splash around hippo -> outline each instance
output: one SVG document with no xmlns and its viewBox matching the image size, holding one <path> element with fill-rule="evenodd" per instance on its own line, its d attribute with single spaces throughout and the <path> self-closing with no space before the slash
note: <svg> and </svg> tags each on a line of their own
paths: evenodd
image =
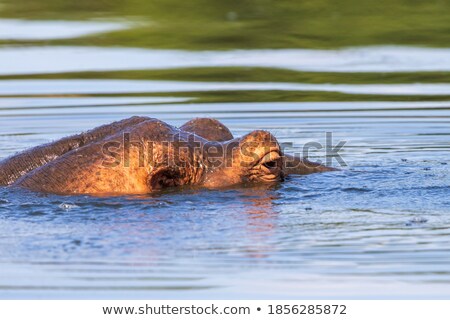
<svg viewBox="0 0 450 320">
<path fill-rule="evenodd" d="M 220 188 L 245 183 L 272 183 L 284 180 L 287 174 L 305 174 L 336 170 L 300 158 L 283 154 L 275 137 L 267 131 L 257 130 L 236 139 L 227 127 L 215 119 L 203 118 L 194 119 L 177 128 L 157 119 L 145 117 L 133 117 L 99 127 L 87 132 L 61 139 L 57 141 L 30 149 L 6 159 L 0 162 L 0 185 L 24 188 L 39 192 L 62 194 L 145 194 L 166 188 L 187 185 L 198 185 L 207 188 Z"/>
</svg>

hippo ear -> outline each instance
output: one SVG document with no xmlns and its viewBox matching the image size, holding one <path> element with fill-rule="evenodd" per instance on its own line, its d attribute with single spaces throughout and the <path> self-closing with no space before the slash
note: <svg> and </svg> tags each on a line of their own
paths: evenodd
<svg viewBox="0 0 450 320">
<path fill-rule="evenodd" d="M 179 186 L 184 184 L 184 180 L 181 173 L 179 169 L 168 167 L 163 167 L 157 169 L 150 174 L 149 181 L 148 180 L 151 190 L 160 190 L 168 187 L 172 187 Z"/>
<path fill-rule="evenodd" d="M 239 140 L 240 155 L 242 160 L 246 162 L 246 166 L 253 166 L 259 161 L 267 154 L 273 151 L 281 152 L 278 143 L 276 139 L 270 132 L 261 130 L 255 130 L 244 136 Z"/>
</svg>

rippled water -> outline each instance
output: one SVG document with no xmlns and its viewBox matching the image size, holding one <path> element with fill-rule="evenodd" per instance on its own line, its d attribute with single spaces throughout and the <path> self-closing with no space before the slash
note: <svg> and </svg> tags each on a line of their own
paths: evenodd
<svg viewBox="0 0 450 320">
<path fill-rule="evenodd" d="M 21 150 L 99 125 L 134 115 L 153 116 L 178 126 L 195 116 L 220 118 L 237 136 L 257 128 L 268 129 L 293 153 L 310 141 L 325 144 L 326 132 L 333 132 L 333 142 L 347 141 L 341 154 L 347 165 L 342 171 L 305 176 L 292 176 L 281 185 L 209 191 L 196 188 L 150 195 L 105 198 L 45 195 L 19 190 L 0 189 L 0 298 L 384 298 L 448 298 L 450 293 L 450 142 L 450 85 L 445 73 L 432 73 L 450 70 L 450 51 L 446 48 L 426 48 L 399 46 L 372 46 L 331 50 L 305 49 L 210 51 L 196 51 L 78 46 L 25 46 L 5 45 L 0 50 L 0 159 Z M 72 22 L 62 26 L 60 32 L 51 33 L 55 26 L 41 21 L 41 38 L 69 37 L 121 26 L 116 24 L 99 26 Z M 36 38 L 34 22 L 0 21 L 0 25 L 21 25 L 14 39 Z M 324 149 L 312 151 L 312 158 L 324 160 Z"/>
</svg>

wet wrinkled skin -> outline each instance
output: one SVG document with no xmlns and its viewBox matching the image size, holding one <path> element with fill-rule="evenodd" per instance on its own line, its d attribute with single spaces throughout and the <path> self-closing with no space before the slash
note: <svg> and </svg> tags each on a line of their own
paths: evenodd
<svg viewBox="0 0 450 320">
<path fill-rule="evenodd" d="M 267 131 L 257 130 L 239 138 L 234 138 L 228 128 L 215 119 L 203 118 L 194 119 L 177 128 L 157 119 L 142 117 L 134 117 L 99 127 L 87 132 L 61 139 L 55 142 L 33 148 L 11 157 L 0 162 L 0 185 L 25 188 L 35 191 L 62 194 L 144 194 L 170 187 L 189 185 L 198 185 L 208 188 L 219 188 L 245 183 L 271 183 L 283 180 L 286 174 L 306 174 L 334 170 L 293 156 L 283 155 L 276 138 Z"/>
</svg>

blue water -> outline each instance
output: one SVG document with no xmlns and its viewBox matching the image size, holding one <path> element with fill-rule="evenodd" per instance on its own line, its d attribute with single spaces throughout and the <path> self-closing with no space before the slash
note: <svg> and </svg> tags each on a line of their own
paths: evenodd
<svg viewBox="0 0 450 320">
<path fill-rule="evenodd" d="M 450 102 L 435 98 L 450 93 L 449 84 L 406 83 L 401 85 L 381 83 L 374 85 L 274 83 L 159 81 L 78 79 L 74 80 L 0 80 L 0 159 L 27 148 L 106 123 L 134 115 L 153 116 L 177 126 L 198 115 L 219 118 L 238 136 L 258 128 L 270 130 L 287 148 L 287 152 L 299 152 L 307 142 L 325 143 L 327 131 L 332 133 L 334 143 L 346 141 L 341 155 L 347 166 L 332 162 L 343 171 L 303 176 L 290 176 L 284 183 L 274 186 L 239 187 L 214 191 L 190 188 L 145 196 L 104 197 L 43 195 L 22 190 L 0 189 L 0 298 L 334 298 L 448 298 L 450 294 Z M 231 91 L 238 95 L 244 90 L 305 91 L 386 94 L 384 101 L 357 100 L 336 102 L 262 102 L 228 103 L 222 102 L 198 103 L 193 92 Z M 325 56 L 322 62 L 316 51 L 302 51 L 300 55 L 316 59 L 315 69 L 382 72 L 394 65 L 385 55 L 397 53 L 395 47 L 373 49 L 367 46 L 344 54 L 331 50 L 322 52 Z M 58 56 L 53 72 L 102 69 L 126 69 L 126 61 L 116 64 L 120 56 L 111 49 L 85 48 L 85 64 L 77 67 L 72 56 L 76 49 L 46 46 L 47 57 Z M 403 60 L 398 69 L 413 72 L 432 69 L 429 62 L 440 55 L 445 70 L 446 49 L 426 49 L 399 47 L 398 52 L 408 52 L 419 59 Z M 39 49 L 32 47 L 6 47 L 0 47 L 0 56 L 22 53 L 27 65 L 16 63 L 8 64 L 8 75 L 43 72 L 39 61 L 25 58 Z M 265 50 L 263 60 L 257 51 L 247 50 L 236 64 L 252 66 L 278 60 L 281 51 Z M 149 52 L 169 66 L 182 52 L 140 49 L 133 53 L 144 59 Z M 226 52 L 206 52 L 205 66 L 210 67 L 225 59 Z M 294 52 L 289 52 L 291 61 L 282 60 L 287 69 L 303 68 Z M 312 150 L 311 159 L 325 160 L 324 149 Z M 202 65 L 202 54 L 186 53 L 197 65 Z M 427 94 L 431 101 L 410 101 L 412 96 Z M 389 101 L 389 94 L 404 95 L 404 101 Z M 135 96 L 131 94 L 149 92 L 157 96 Z M 153 68 L 153 63 L 143 63 L 140 68 Z M 111 95 L 119 92 L 131 95 L 119 97 Z M 110 49 L 110 60 L 101 58 Z M 329 61 L 330 55 L 343 58 Z M 95 64 L 98 58 L 104 65 Z M 137 58 L 129 63 L 138 64 Z"/>
</svg>

